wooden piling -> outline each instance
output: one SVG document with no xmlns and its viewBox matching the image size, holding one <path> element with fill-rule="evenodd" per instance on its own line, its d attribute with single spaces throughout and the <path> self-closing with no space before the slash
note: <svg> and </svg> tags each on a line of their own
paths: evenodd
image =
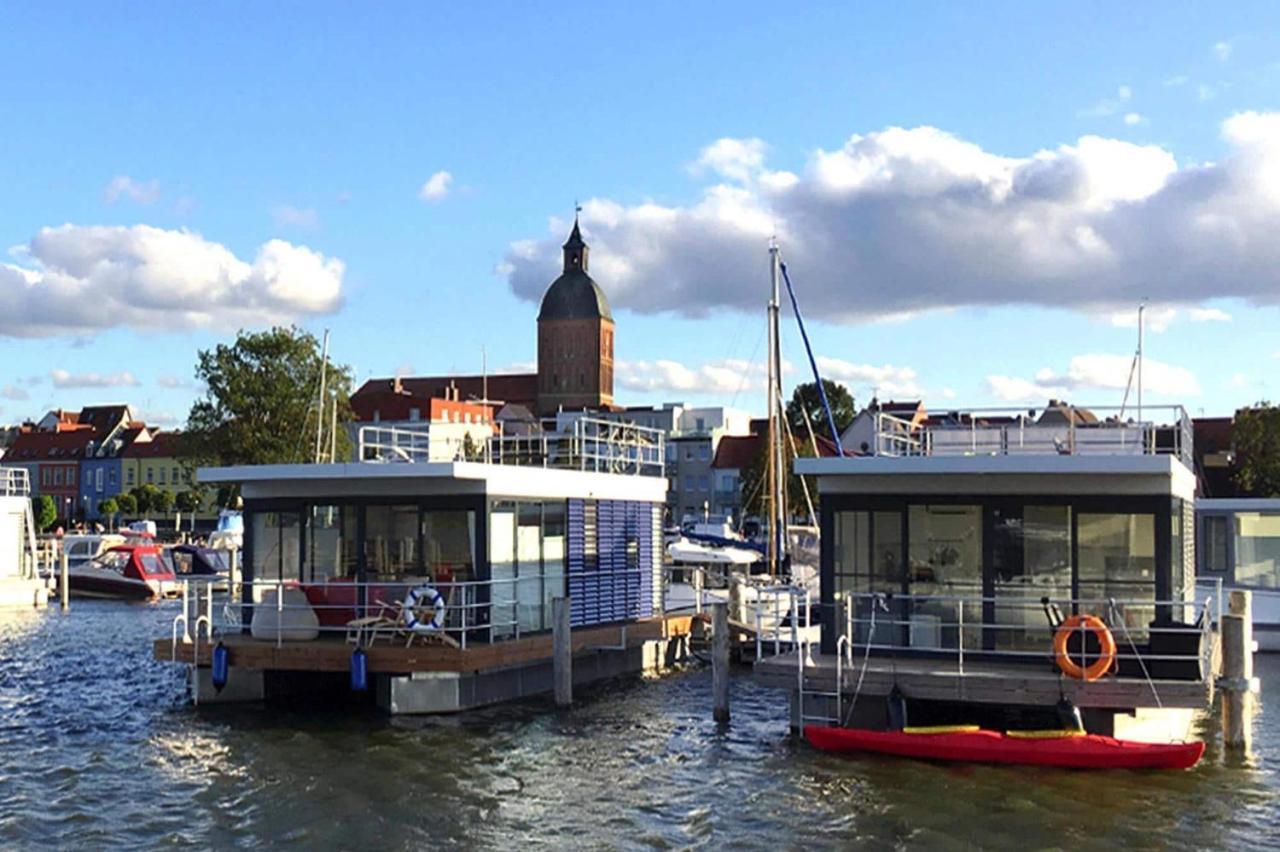
<svg viewBox="0 0 1280 852">
<path fill-rule="evenodd" d="M 1251 600 L 1251 592 L 1244 590 L 1232 590 L 1229 595 L 1228 612 L 1221 617 L 1222 675 L 1218 684 L 1221 692 L 1223 745 L 1230 749 L 1248 751 L 1251 743 L 1253 704 L 1253 650 Z"/>
<path fill-rule="evenodd" d="M 556 705 L 560 707 L 569 707 L 572 703 L 572 650 L 570 612 L 570 597 L 559 597 L 552 600 L 553 641 L 553 666 L 554 694 Z"/>
<path fill-rule="evenodd" d="M 728 606 L 725 602 L 715 602 L 710 605 L 712 618 L 713 639 L 712 648 L 712 669 L 713 719 L 719 723 L 726 723 L 730 720 L 729 697 L 729 656 L 730 644 Z"/>
<path fill-rule="evenodd" d="M 63 612 L 69 611 L 69 558 L 64 548 L 60 553 L 60 575 L 59 579 L 61 608 Z"/>
</svg>

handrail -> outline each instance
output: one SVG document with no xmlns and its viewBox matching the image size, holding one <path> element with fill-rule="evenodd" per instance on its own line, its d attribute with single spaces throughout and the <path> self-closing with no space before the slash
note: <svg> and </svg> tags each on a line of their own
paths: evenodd
<svg viewBox="0 0 1280 852">
<path fill-rule="evenodd" d="M 1003 407 L 950 410 L 923 424 L 882 411 L 874 413 L 874 456 L 1014 455 L 1029 454 L 1060 455 L 1173 455 L 1188 465 L 1192 464 L 1193 430 L 1190 418 L 1181 406 L 1147 406 L 1143 413 L 1167 411 L 1168 421 L 1126 418 L 1123 409 L 1113 407 L 1080 407 L 1066 404 L 1038 409 Z M 1085 411 L 1092 417 L 1084 423 Z M 1057 415 L 1046 421 L 1046 414 Z"/>
<path fill-rule="evenodd" d="M 29 497 L 31 493 L 29 472 L 24 468 L 4 467 L 0 465 L 0 497 Z"/>
</svg>

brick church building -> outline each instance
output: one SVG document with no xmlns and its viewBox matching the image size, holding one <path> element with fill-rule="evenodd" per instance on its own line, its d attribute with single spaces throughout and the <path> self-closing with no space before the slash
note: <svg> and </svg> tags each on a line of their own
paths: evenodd
<svg viewBox="0 0 1280 852">
<path fill-rule="evenodd" d="M 605 293 L 588 273 L 589 250 L 576 221 L 563 248 L 563 271 L 545 291 L 537 319 L 537 372 L 525 374 L 470 375 L 376 378 L 366 381 L 350 399 L 358 421 L 402 421 L 404 411 L 428 410 L 430 399 L 482 400 L 487 397 L 496 407 L 519 406 L 539 416 L 552 415 L 561 410 L 607 410 L 613 407 L 613 359 L 615 326 Z"/>
</svg>

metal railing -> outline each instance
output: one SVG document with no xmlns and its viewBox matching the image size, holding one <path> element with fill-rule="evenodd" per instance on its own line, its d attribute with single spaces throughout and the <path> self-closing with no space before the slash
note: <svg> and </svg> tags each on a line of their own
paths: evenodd
<svg viewBox="0 0 1280 852">
<path fill-rule="evenodd" d="M 29 472 L 23 468 L 0 467 L 0 497 L 30 497 L 31 493 Z"/>
<path fill-rule="evenodd" d="M 754 642 L 756 659 L 762 659 L 769 653 L 776 655 L 798 647 L 807 633 L 812 630 L 814 606 L 811 591 L 801 586 L 773 581 L 766 577 L 754 578 L 727 570 L 725 566 L 682 565 L 666 565 L 667 614 L 691 611 L 698 617 L 702 616 L 708 604 L 724 600 L 729 604 L 728 616 L 731 622 L 749 628 L 751 637 Z M 679 600 L 686 585 L 692 598 L 687 602 Z M 740 627 L 733 632 L 743 632 Z"/>
<path fill-rule="evenodd" d="M 588 592 L 608 603 L 610 614 L 620 614 L 620 618 L 576 624 L 574 628 L 615 623 L 643 617 L 646 600 L 655 616 L 661 613 L 660 599 L 653 596 L 652 583 L 660 580 L 653 568 L 640 567 L 497 579 L 436 581 L 421 576 L 378 582 L 360 582 L 339 577 L 305 583 L 294 580 L 245 580 L 217 613 L 212 606 L 213 586 L 190 579 L 181 580 L 180 594 L 184 601 L 208 599 L 207 625 L 214 636 L 253 628 L 255 614 L 264 609 L 275 624 L 260 623 L 261 632 L 276 645 L 342 635 L 348 643 L 363 647 L 383 640 L 408 644 L 416 640 L 439 640 L 462 649 L 477 643 L 490 644 L 550 631 L 551 595 L 543 582 L 556 583 L 555 596 Z M 190 642 L 189 626 L 196 621 L 184 603 L 183 614 L 173 620 L 173 642 Z M 412 590 L 419 594 L 416 604 L 410 600 Z"/>
<path fill-rule="evenodd" d="M 1063 405 L 1041 409 L 994 408 L 951 411 L 922 424 L 883 412 L 875 414 L 875 456 L 1034 455 L 1172 455 L 1191 466 L 1193 442 L 1192 422 L 1181 406 L 1144 406 L 1142 420 L 1126 416 L 1126 408 L 1087 408 Z"/>
<path fill-rule="evenodd" d="M 530 434 L 508 434 L 500 430 L 497 434 L 479 438 L 450 434 L 433 436 L 430 423 L 418 428 L 363 426 L 358 431 L 358 458 L 365 462 L 404 463 L 440 461 L 473 461 L 491 464 L 526 466 L 599 472 L 663 476 L 665 471 L 665 435 L 661 430 L 592 417 L 581 417 L 573 420 L 560 431 L 535 431 Z"/>
</svg>

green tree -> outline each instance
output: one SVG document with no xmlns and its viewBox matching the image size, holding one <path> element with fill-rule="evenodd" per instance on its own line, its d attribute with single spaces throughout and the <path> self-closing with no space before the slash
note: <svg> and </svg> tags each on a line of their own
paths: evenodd
<svg viewBox="0 0 1280 852">
<path fill-rule="evenodd" d="M 115 516 L 119 511 L 118 503 L 116 498 L 109 497 L 102 500 L 98 505 L 98 509 L 99 515 L 107 520 L 109 528 L 114 526 Z"/>
<path fill-rule="evenodd" d="M 136 497 L 130 493 L 123 493 L 114 498 L 120 515 L 125 516 L 132 516 L 138 514 L 138 507 Z"/>
<path fill-rule="evenodd" d="M 1249 494 L 1259 497 L 1280 497 L 1280 406 L 1275 406 L 1264 400 L 1258 403 L 1254 407 L 1237 412 L 1234 424 L 1233 439 L 1238 469 L 1236 475 L 1237 484 Z"/>
<path fill-rule="evenodd" d="M 180 511 L 188 513 L 194 513 L 199 511 L 202 505 L 203 501 L 201 493 L 197 490 L 193 489 L 187 489 L 177 494 L 175 500 L 176 508 Z"/>
<path fill-rule="evenodd" d="M 57 519 L 57 509 L 54 499 L 48 495 L 39 495 L 31 498 L 34 521 L 38 531 L 44 531 L 53 526 Z"/>
<path fill-rule="evenodd" d="M 132 489 L 129 493 L 134 501 L 136 513 L 144 516 L 153 512 L 163 511 L 160 504 L 161 494 L 166 493 L 153 484 L 146 483 Z"/>
<path fill-rule="evenodd" d="M 240 332 L 232 345 L 222 344 L 199 352 L 194 376 L 206 387 L 205 395 L 192 405 L 179 451 L 188 465 L 246 465 L 307 462 L 313 459 L 318 417 L 316 403 L 322 362 L 320 345 L 313 335 L 295 327 L 278 327 L 262 332 Z M 326 399 L 322 442 L 327 450 L 333 406 L 337 406 L 336 457 L 350 458 L 350 443 L 345 426 L 352 418 L 349 397 L 352 387 L 351 369 L 329 361 L 325 373 Z"/>
<path fill-rule="evenodd" d="M 808 382 L 797 385 L 786 407 L 786 415 L 798 443 L 809 441 L 806 420 L 811 424 L 815 434 L 831 439 L 831 433 L 816 382 Z M 854 398 L 845 385 L 823 378 L 823 385 L 837 430 L 841 433 L 851 424 L 856 413 Z"/>
<path fill-rule="evenodd" d="M 761 446 L 748 467 L 742 472 L 740 483 L 743 512 L 748 515 L 764 516 L 767 508 L 767 473 L 768 451 L 767 442 L 761 441 Z M 793 455 L 788 449 L 784 454 L 784 465 L 786 469 L 786 497 L 790 513 L 795 516 L 807 515 L 808 509 L 800 476 L 794 473 Z M 814 456 L 811 447 L 796 436 L 796 450 L 800 457 L 805 458 Z M 811 487 L 810 494 L 816 505 L 817 491 Z"/>
<path fill-rule="evenodd" d="M 162 489 L 156 489 L 155 493 L 152 497 L 152 511 L 158 514 L 163 515 L 171 513 L 173 510 L 175 502 L 175 495 L 170 491 Z"/>
</svg>

